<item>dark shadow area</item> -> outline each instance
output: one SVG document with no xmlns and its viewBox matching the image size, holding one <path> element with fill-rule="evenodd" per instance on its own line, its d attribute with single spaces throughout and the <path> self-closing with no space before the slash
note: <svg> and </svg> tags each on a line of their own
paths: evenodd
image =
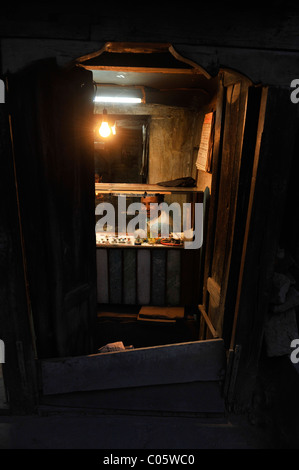
<svg viewBox="0 0 299 470">
<path fill-rule="evenodd" d="M 118 342 L 123 342 L 125 347 L 132 346 L 135 348 L 149 347 L 170 344 L 197 341 L 199 336 L 199 328 L 198 321 L 192 315 L 188 315 L 184 318 L 175 320 L 163 321 L 159 320 L 145 321 L 138 319 L 138 314 L 140 310 L 141 306 L 122 306 L 110 305 L 106 307 L 98 309 L 98 313 L 96 335 L 96 347 L 97 349 L 109 343 Z"/>
</svg>

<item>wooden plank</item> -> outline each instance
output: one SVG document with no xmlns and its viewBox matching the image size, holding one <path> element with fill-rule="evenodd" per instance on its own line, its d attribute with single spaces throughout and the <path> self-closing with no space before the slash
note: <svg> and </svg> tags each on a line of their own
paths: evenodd
<svg viewBox="0 0 299 470">
<path fill-rule="evenodd" d="M 243 274 L 244 259 L 246 251 L 248 228 L 258 165 L 259 144 L 263 129 L 263 124 L 265 109 L 267 98 L 267 88 L 257 87 L 250 87 L 248 91 L 248 97 L 242 154 L 242 159 L 239 179 L 238 202 L 237 202 L 235 227 L 230 271 L 226 296 L 225 307 L 225 315 L 222 336 L 227 345 L 234 341 L 234 322 L 233 318 L 237 316 L 238 306 Z"/>
<path fill-rule="evenodd" d="M 147 249 L 139 249 L 137 252 L 137 300 L 139 305 L 146 305 L 150 304 L 151 298 L 151 260 L 150 251 Z"/>
<path fill-rule="evenodd" d="M 221 74 L 219 81 L 219 85 L 217 97 L 215 121 L 214 139 L 212 161 L 212 170 L 211 193 L 208 204 L 208 213 L 207 215 L 208 221 L 206 222 L 207 228 L 206 236 L 204 240 L 205 258 L 203 272 L 203 298 L 202 302 L 205 308 L 208 310 L 207 286 L 207 280 L 210 274 L 212 260 L 213 242 L 215 234 L 217 210 L 217 201 L 218 197 L 221 162 L 220 158 L 221 156 L 221 149 L 223 125 L 223 112 L 225 96 L 224 95 L 223 77 Z"/>
<path fill-rule="evenodd" d="M 152 250 L 151 252 L 152 256 L 151 260 L 152 266 L 151 292 L 152 305 L 163 305 L 165 304 L 166 266 L 166 250 Z"/>
<path fill-rule="evenodd" d="M 167 267 L 166 294 L 166 298 L 167 304 L 172 306 L 179 305 L 181 298 L 180 294 L 181 286 L 181 253 L 185 254 L 183 253 L 187 250 L 182 251 L 180 250 L 176 251 L 175 249 L 172 249 L 167 252 Z"/>
<path fill-rule="evenodd" d="M 108 272 L 108 250 L 102 248 L 96 250 L 97 268 L 97 299 L 98 303 L 109 303 L 109 295 Z"/>
<path fill-rule="evenodd" d="M 55 395 L 48 395 L 41 398 L 40 404 L 44 410 L 46 405 L 48 410 L 60 410 L 65 407 L 69 409 L 72 407 L 83 410 L 119 410 L 164 412 L 181 413 L 179 412 L 202 413 L 206 414 L 215 413 L 224 413 L 225 410 L 224 403 L 221 393 L 221 382 L 203 381 L 180 384 L 160 385 L 144 387 L 139 387 L 120 389 L 104 390 L 89 392 L 75 392 L 71 394 Z"/>
<path fill-rule="evenodd" d="M 136 250 L 132 249 L 124 249 L 123 252 L 123 300 L 124 304 L 136 304 L 136 266 L 137 265 L 136 258 Z"/>
<path fill-rule="evenodd" d="M 213 304 L 214 307 L 218 307 L 220 303 L 221 289 L 220 287 L 213 278 L 209 277 L 207 281 L 207 291 L 209 292 L 210 296 L 210 300 Z"/>
<path fill-rule="evenodd" d="M 239 176 L 241 165 L 244 128 L 246 120 L 246 115 L 248 95 L 248 86 L 247 81 L 238 81 L 229 85 L 226 90 L 226 96 L 225 119 L 224 123 L 219 190 L 217 205 L 217 213 L 212 261 L 210 276 L 221 289 L 221 295 L 219 303 L 216 295 L 216 304 L 210 301 L 208 309 L 208 315 L 219 334 L 222 335 L 224 310 L 228 280 L 230 270 L 237 204 L 239 185 Z"/>
<path fill-rule="evenodd" d="M 143 306 L 140 310 L 138 314 L 138 320 L 152 320 L 171 321 L 175 321 L 178 319 L 184 319 L 184 307 L 170 307 L 166 306 L 162 307 L 152 306 Z"/>
<path fill-rule="evenodd" d="M 222 339 L 202 341 L 129 350 L 120 352 L 46 360 L 40 362 L 41 371 L 42 389 L 44 395 L 67 393 L 78 391 L 105 390 L 111 389 L 177 383 L 184 383 L 200 381 L 213 381 L 222 379 L 225 365 L 225 353 Z"/>
<path fill-rule="evenodd" d="M 205 322 L 211 333 L 213 338 L 218 338 L 219 336 L 217 332 L 213 326 L 207 314 L 204 309 L 203 305 L 199 305 L 198 307 L 201 314 L 202 315 Z"/>
<path fill-rule="evenodd" d="M 109 279 L 109 299 L 110 303 L 119 304 L 122 302 L 122 281 L 123 277 L 122 272 L 122 250 L 108 250 Z"/>
<path fill-rule="evenodd" d="M 101 194 L 101 191 L 110 192 L 134 192 L 158 193 L 164 194 L 183 193 L 202 193 L 202 197 L 201 202 L 203 199 L 203 191 L 199 191 L 196 187 L 168 187 L 156 184 L 126 183 L 95 183 L 95 190 Z"/>
<path fill-rule="evenodd" d="M 100 66 L 92 65 L 88 66 L 83 64 L 82 66 L 87 70 L 95 70 L 106 71 L 123 72 L 146 73 L 150 73 L 173 74 L 182 74 L 187 75 L 202 74 L 201 69 L 197 69 L 193 68 L 192 69 L 182 68 L 169 68 L 149 67 L 145 67 L 111 66 Z"/>
</svg>

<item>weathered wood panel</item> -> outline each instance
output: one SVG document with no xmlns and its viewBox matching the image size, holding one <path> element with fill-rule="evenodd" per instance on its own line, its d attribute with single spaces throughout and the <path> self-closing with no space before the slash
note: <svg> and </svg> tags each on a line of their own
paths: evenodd
<svg viewBox="0 0 299 470">
<path fill-rule="evenodd" d="M 148 305 L 151 299 L 150 292 L 151 267 L 150 250 L 144 249 L 140 249 L 137 253 L 137 273 L 138 305 Z"/>
<path fill-rule="evenodd" d="M 184 281 L 181 277 L 181 256 L 185 256 L 185 252 L 178 250 L 173 249 L 167 252 L 167 276 L 166 293 L 167 305 L 176 305 L 180 304 L 181 297 L 180 293 L 181 287 L 181 282 Z"/>
<path fill-rule="evenodd" d="M 104 249 L 96 249 L 97 267 L 97 303 L 109 303 L 109 286 L 108 255 L 108 250 Z"/>
<path fill-rule="evenodd" d="M 27 275 L 22 249 L 22 235 L 18 211 L 18 203 L 14 175 L 14 163 L 10 138 L 8 111 L 7 105 L 1 104 L 0 109 L 0 192 L 0 279 L 1 286 L 0 293 L 0 339 L 5 342 L 5 362 L 2 366 L 5 386 L 9 395 L 9 412 L 16 415 L 26 413 L 30 414 L 36 412 L 37 396 L 37 381 L 35 363 L 35 339 L 33 334 L 31 321 L 30 300 L 26 289 Z"/>
<path fill-rule="evenodd" d="M 242 80 L 238 80 L 232 81 L 230 76 L 224 76 L 224 84 L 226 84 L 226 78 L 228 78 L 228 85 L 226 88 L 226 99 L 224 123 L 221 152 L 221 164 L 219 180 L 219 192 L 217 198 L 217 215 L 216 219 L 214 244 L 210 272 L 210 287 L 213 287 L 212 291 L 211 302 L 209 303 L 208 314 L 215 329 L 222 335 L 224 308 L 230 266 L 235 223 L 235 216 L 238 192 L 239 178 L 241 163 L 244 127 L 246 116 L 246 110 L 248 91 L 248 84 Z"/>
<path fill-rule="evenodd" d="M 268 92 L 264 126 L 259 132 L 260 146 L 258 167 L 246 254 L 242 289 L 241 294 L 235 340 L 235 345 L 242 345 L 239 367 L 235 387 L 231 392 L 231 399 L 237 408 L 248 409 L 256 379 L 259 356 L 261 351 L 263 336 L 263 327 L 269 303 L 275 258 L 278 249 L 286 198 L 286 189 L 290 175 L 292 158 L 297 158 L 294 147 L 298 129 L 298 108 L 289 100 L 289 90 L 270 88 Z"/>
<path fill-rule="evenodd" d="M 202 381 L 214 381 L 221 380 L 225 366 L 225 355 L 222 339 L 202 341 L 139 349 L 113 353 L 40 361 L 41 371 L 42 389 L 44 395 L 68 393 L 78 391 L 105 390 L 109 389 L 166 384 Z"/>
<path fill-rule="evenodd" d="M 249 216 L 251 202 L 254 193 L 253 191 L 257 166 L 254 162 L 256 152 L 256 145 L 260 138 L 262 131 L 262 127 L 259 122 L 260 113 L 263 120 L 264 112 L 264 108 L 267 98 L 267 90 L 263 87 L 250 87 L 248 91 L 248 98 L 243 142 L 242 157 L 239 179 L 238 199 L 236 209 L 236 218 L 232 251 L 231 265 L 225 302 L 225 316 L 223 326 L 223 337 L 228 350 L 231 341 L 233 320 L 234 313 L 238 307 L 238 285 L 242 285 L 242 274 L 243 264 L 242 257 L 245 256 L 246 249 L 245 242 L 247 234 L 246 229 L 247 220 Z"/>
<path fill-rule="evenodd" d="M 136 250 L 132 249 L 124 249 L 123 252 L 123 303 L 128 305 L 132 304 L 136 304 Z"/>
<path fill-rule="evenodd" d="M 166 260 L 167 250 L 152 250 L 151 253 L 152 258 L 151 261 L 152 265 L 151 282 L 151 296 L 152 302 L 151 300 L 152 305 L 165 305 L 166 289 L 165 290 L 166 282 Z"/>
<path fill-rule="evenodd" d="M 111 303 L 120 304 L 122 301 L 122 284 L 123 280 L 122 269 L 122 250 L 113 249 L 108 251 L 109 273 L 109 298 Z"/>
</svg>

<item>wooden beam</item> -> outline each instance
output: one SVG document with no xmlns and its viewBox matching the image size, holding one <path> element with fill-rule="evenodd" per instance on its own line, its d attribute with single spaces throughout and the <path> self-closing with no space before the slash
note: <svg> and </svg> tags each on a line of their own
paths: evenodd
<svg viewBox="0 0 299 470">
<path fill-rule="evenodd" d="M 169 48 L 172 46 L 168 43 L 145 43 L 123 42 L 109 42 L 105 44 L 105 51 L 112 53 L 138 53 L 142 54 L 149 53 L 164 53 L 169 52 Z"/>
<path fill-rule="evenodd" d="M 144 73 L 151 73 L 174 74 L 186 74 L 190 75 L 201 74 L 203 73 L 198 69 L 174 68 L 147 67 L 141 67 L 119 66 L 113 66 L 87 65 L 81 64 L 83 68 L 88 70 L 105 71 L 125 72 Z"/>
<path fill-rule="evenodd" d="M 76 62 L 87 68 L 89 68 L 82 63 L 95 58 L 103 54 L 103 52 L 116 53 L 133 53 L 137 54 L 166 53 L 171 54 L 177 61 L 192 67 L 191 71 L 192 73 L 196 72 L 202 74 L 207 78 L 211 78 L 211 75 L 197 63 L 180 55 L 170 43 L 142 43 L 108 42 L 98 51 L 88 54 L 77 59 Z M 148 68 L 140 70 L 137 67 L 137 70 L 130 68 L 126 70 L 126 68 L 119 68 L 115 69 L 114 67 L 103 68 L 93 67 L 92 70 L 102 70 L 133 71 L 135 72 L 142 71 L 146 71 L 148 72 L 156 69 L 150 70 Z M 179 73 L 185 73 L 186 69 L 190 74 L 190 69 L 178 68 Z M 172 69 L 163 69 L 169 71 L 163 73 L 172 73 Z"/>
<path fill-rule="evenodd" d="M 214 339 L 219 338 L 219 336 L 217 332 L 213 326 L 205 310 L 203 305 L 198 305 L 199 310 L 203 317 Z"/>
</svg>

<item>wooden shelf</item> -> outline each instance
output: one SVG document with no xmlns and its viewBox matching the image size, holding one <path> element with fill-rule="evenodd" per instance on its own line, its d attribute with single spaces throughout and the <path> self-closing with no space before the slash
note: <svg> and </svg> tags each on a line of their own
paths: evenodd
<svg viewBox="0 0 299 470">
<path fill-rule="evenodd" d="M 110 193 L 123 194 L 132 194 L 141 195 L 145 193 L 149 195 L 156 194 L 173 194 L 178 193 L 182 194 L 187 193 L 203 193 L 198 188 L 194 187 L 165 187 L 155 184 L 142 184 L 114 183 L 95 183 L 95 191 L 101 193 L 105 193 L 112 194 Z"/>
</svg>

